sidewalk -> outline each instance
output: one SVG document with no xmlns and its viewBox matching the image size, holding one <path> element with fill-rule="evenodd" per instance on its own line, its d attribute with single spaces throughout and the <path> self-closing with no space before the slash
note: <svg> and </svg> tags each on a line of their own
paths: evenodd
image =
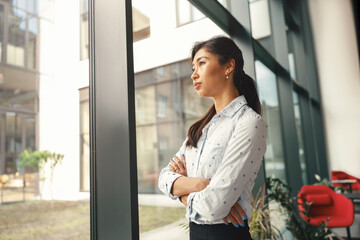
<svg viewBox="0 0 360 240">
<path fill-rule="evenodd" d="M 170 224 L 163 227 L 152 230 L 144 233 L 140 235 L 140 240 L 170 240 L 168 239 L 175 240 L 188 240 L 189 238 L 188 229 L 186 229 L 182 226 L 179 226 L 180 224 L 187 223 L 187 221 L 185 218 Z"/>
</svg>

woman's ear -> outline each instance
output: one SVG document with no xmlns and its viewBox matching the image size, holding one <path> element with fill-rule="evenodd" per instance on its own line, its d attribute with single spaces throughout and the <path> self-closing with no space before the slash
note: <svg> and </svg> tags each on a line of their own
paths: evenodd
<svg viewBox="0 0 360 240">
<path fill-rule="evenodd" d="M 226 74 L 229 74 L 233 72 L 235 68 L 235 60 L 232 58 L 231 58 L 226 65 Z"/>
</svg>

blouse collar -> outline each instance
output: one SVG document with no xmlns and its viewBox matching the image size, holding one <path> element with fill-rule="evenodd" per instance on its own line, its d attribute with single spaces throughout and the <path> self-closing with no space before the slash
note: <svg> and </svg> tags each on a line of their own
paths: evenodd
<svg viewBox="0 0 360 240">
<path fill-rule="evenodd" d="M 241 108 L 242 107 L 247 104 L 247 102 L 244 96 L 245 95 L 242 95 L 237 97 L 231 102 L 220 112 L 217 114 L 221 115 L 228 116 L 226 117 L 232 118 Z"/>
</svg>

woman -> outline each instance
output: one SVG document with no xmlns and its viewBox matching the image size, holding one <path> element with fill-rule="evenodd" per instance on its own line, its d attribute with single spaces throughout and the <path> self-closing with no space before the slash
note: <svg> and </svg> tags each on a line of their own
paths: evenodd
<svg viewBox="0 0 360 240">
<path fill-rule="evenodd" d="M 171 160 L 168 166 L 162 169 L 159 178 L 159 187 L 162 192 L 174 199 L 180 198 L 181 202 L 186 206 L 186 215 L 190 223 L 190 240 L 211 239 L 252 239 L 249 233 L 248 220 L 252 217 L 251 198 L 251 192 L 266 149 L 266 126 L 261 117 L 261 108 L 254 81 L 243 70 L 244 63 L 241 51 L 232 40 L 226 37 L 220 36 L 194 44 L 191 55 L 193 70 L 192 78 L 194 87 L 199 96 L 213 98 L 214 103 L 205 115 L 189 128 L 187 137 L 180 149 Z"/>
</svg>

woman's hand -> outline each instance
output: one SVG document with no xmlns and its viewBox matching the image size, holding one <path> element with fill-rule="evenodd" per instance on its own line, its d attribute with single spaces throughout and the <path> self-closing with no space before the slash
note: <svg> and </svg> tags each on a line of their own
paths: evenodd
<svg viewBox="0 0 360 240">
<path fill-rule="evenodd" d="M 188 195 L 185 195 L 180 197 L 180 201 L 185 205 L 186 208 L 187 204 Z"/>
<path fill-rule="evenodd" d="M 178 157 L 174 155 L 174 157 L 170 160 L 169 167 L 170 171 L 177 173 L 183 176 L 187 176 L 186 160 L 184 154 L 182 154 L 182 158 L 181 156 L 183 162 L 182 163 Z"/>
<path fill-rule="evenodd" d="M 227 217 L 223 218 L 223 222 L 224 221 L 226 225 L 228 225 L 228 221 L 226 220 L 230 220 L 232 224 L 236 227 L 242 226 L 243 227 L 245 226 L 243 220 L 247 220 L 246 212 L 242 209 L 240 205 L 236 202 L 231 209 Z"/>
</svg>

